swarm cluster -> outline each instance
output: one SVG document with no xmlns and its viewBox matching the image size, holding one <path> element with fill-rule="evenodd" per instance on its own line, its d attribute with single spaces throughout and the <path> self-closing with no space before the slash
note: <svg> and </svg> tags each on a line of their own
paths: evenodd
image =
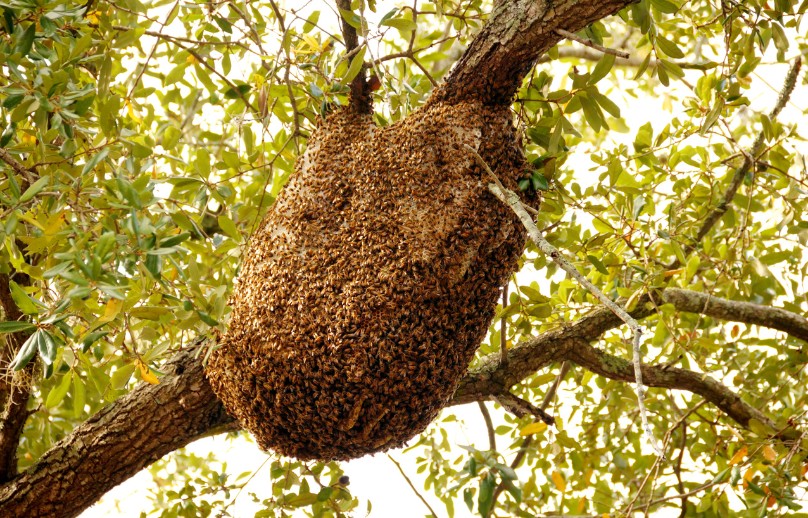
<svg viewBox="0 0 808 518">
<path fill-rule="evenodd" d="M 500 288 L 514 268 L 524 245 L 524 232 L 510 211 L 486 191 L 489 179 L 463 145 L 473 146 L 511 190 L 525 169 L 507 108 L 472 104 L 450 105 L 432 103 L 393 126 L 378 128 L 368 117 L 345 111 L 332 112 L 312 137 L 289 182 L 250 243 L 230 304 L 234 308 L 228 331 L 211 357 L 206 371 L 212 386 L 228 410 L 253 434 L 261 447 L 301 459 L 346 459 L 399 446 L 426 427 L 450 397 L 483 338 L 495 308 Z"/>
</svg>

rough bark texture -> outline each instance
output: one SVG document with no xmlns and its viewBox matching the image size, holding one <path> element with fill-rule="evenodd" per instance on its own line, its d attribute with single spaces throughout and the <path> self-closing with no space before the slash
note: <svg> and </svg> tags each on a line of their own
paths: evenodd
<svg viewBox="0 0 808 518">
<path fill-rule="evenodd" d="M 126 396 L 101 410 L 46 453 L 38 463 L 0 489 L 0 517 L 68 517 L 78 515 L 109 490 L 161 457 L 185 445 L 217 426 L 223 426 L 231 420 L 211 390 L 204 376 L 201 361 L 194 357 L 194 349 L 179 353 L 166 367 L 167 374 L 158 385 L 142 384 Z"/>
<path fill-rule="evenodd" d="M 539 57 L 563 39 L 555 30 L 560 29 L 575 32 L 598 20 L 614 13 L 634 2 L 623 0 L 589 1 L 565 0 L 514 0 L 499 2 L 485 25 L 450 73 L 444 84 L 433 95 L 434 101 L 459 102 L 473 99 L 488 104 L 510 104 L 522 80 L 535 64 Z"/>
<path fill-rule="evenodd" d="M 27 408 L 30 392 L 29 380 L 33 367 L 33 363 L 29 367 L 9 377 L 11 382 L 3 382 L 0 388 L 0 400 L 5 401 L 0 422 L 0 483 L 5 483 L 17 475 L 17 449 L 29 412 Z M 24 315 L 17 306 L 11 295 L 10 286 L 10 277 L 6 274 L 0 274 L 0 306 L 3 310 L 3 319 L 10 321 L 18 321 L 23 319 Z M 6 335 L 5 344 L 0 354 L 0 365 L 9 365 L 19 349 L 28 337 L 29 333 L 17 332 Z M 20 275 L 17 279 L 18 284 L 27 285 L 30 281 L 27 275 Z"/>
</svg>

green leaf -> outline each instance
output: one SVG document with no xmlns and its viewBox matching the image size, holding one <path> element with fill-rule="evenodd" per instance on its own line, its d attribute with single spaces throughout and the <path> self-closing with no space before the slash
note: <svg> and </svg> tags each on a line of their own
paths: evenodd
<svg viewBox="0 0 808 518">
<path fill-rule="evenodd" d="M 343 20 L 344 20 L 352 27 L 356 29 L 361 29 L 362 21 L 360 16 L 356 13 L 350 10 L 340 8 L 339 11 Z"/>
<path fill-rule="evenodd" d="M 658 36 L 655 41 L 656 47 L 667 55 L 673 58 L 680 59 L 685 57 L 685 55 L 677 45 L 676 43 L 667 39 Z"/>
<path fill-rule="evenodd" d="M 50 177 L 44 176 L 30 185 L 20 197 L 20 203 L 24 203 L 31 199 L 38 194 L 47 186 L 50 181 Z"/>
<path fill-rule="evenodd" d="M 30 52 L 32 48 L 34 41 L 36 33 L 36 23 L 31 23 L 24 32 L 18 41 L 15 47 L 15 52 L 19 52 L 23 56 L 27 56 Z"/>
<path fill-rule="evenodd" d="M 414 22 L 412 20 L 400 17 L 392 18 L 382 21 L 379 25 L 389 26 L 395 28 L 400 31 L 405 32 L 413 31 L 417 28 L 417 24 Z"/>
<path fill-rule="evenodd" d="M 44 331 L 38 330 L 28 337 L 21 347 L 10 365 L 14 371 L 22 370 L 27 365 L 37 352 L 37 340 L 39 339 L 38 335 Z"/>
<path fill-rule="evenodd" d="M 35 334 L 38 334 L 37 342 L 37 346 L 40 357 L 46 365 L 52 365 L 55 359 L 57 352 L 57 346 L 54 337 L 48 332 L 44 330 L 41 330 Z"/>
<path fill-rule="evenodd" d="M 488 516 L 489 513 L 493 505 L 493 495 L 496 485 L 496 481 L 494 475 L 488 472 L 481 482 L 480 491 L 478 498 L 478 510 L 481 516 Z"/>
<path fill-rule="evenodd" d="M 606 76 L 612 68 L 614 64 L 616 56 L 613 54 L 604 54 L 602 58 L 597 63 L 590 75 L 589 84 L 593 85 Z"/>
<path fill-rule="evenodd" d="M 117 390 L 123 389 L 129 381 L 134 373 L 135 367 L 134 363 L 128 363 L 118 368 L 112 375 L 110 379 L 110 387 Z"/>
<path fill-rule="evenodd" d="M 587 258 L 592 265 L 601 273 L 605 275 L 609 275 L 609 271 L 602 262 L 602 261 L 593 255 L 587 255 Z"/>
<path fill-rule="evenodd" d="M 363 46 L 351 60 L 350 66 L 348 68 L 345 74 L 341 80 L 345 84 L 350 83 L 360 72 L 364 64 L 364 58 L 366 51 L 367 46 Z"/>
<path fill-rule="evenodd" d="M 55 407 L 61 403 L 67 394 L 73 377 L 71 372 L 63 376 L 58 385 L 54 386 L 50 391 L 46 399 L 45 406 L 49 408 Z"/>
<path fill-rule="evenodd" d="M 4 321 L 0 323 L 0 333 L 11 333 L 31 331 L 35 330 L 36 326 L 28 322 L 16 321 Z"/>
<path fill-rule="evenodd" d="M 109 149 L 110 148 L 106 147 L 98 153 L 92 157 L 86 162 L 82 170 L 82 175 L 85 175 L 96 167 L 100 161 L 104 159 L 109 153 Z"/>
<path fill-rule="evenodd" d="M 27 294 L 25 290 L 15 282 L 10 280 L 9 282 L 10 290 L 12 298 L 20 311 L 26 314 L 33 315 L 38 314 L 41 309 L 47 309 L 47 306 Z"/>
</svg>

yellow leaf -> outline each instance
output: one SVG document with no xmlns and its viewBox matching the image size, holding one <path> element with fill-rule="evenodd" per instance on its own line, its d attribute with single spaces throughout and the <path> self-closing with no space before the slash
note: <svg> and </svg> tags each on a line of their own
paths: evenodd
<svg viewBox="0 0 808 518">
<path fill-rule="evenodd" d="M 199 62 L 198 61 L 194 55 L 190 54 L 186 57 L 186 63 L 190 64 L 194 64 Z"/>
<path fill-rule="evenodd" d="M 601 518 L 610 518 L 610 514 L 608 513 L 603 513 Z"/>
<path fill-rule="evenodd" d="M 744 488 L 748 488 L 748 483 L 751 482 L 756 472 L 756 468 L 754 466 L 750 466 L 750 467 L 745 473 L 743 477 L 743 486 Z"/>
<path fill-rule="evenodd" d="M 746 445 L 744 445 L 737 451 L 729 461 L 729 465 L 731 466 L 741 463 L 748 453 L 748 449 Z"/>
<path fill-rule="evenodd" d="M 140 376 L 142 380 L 150 384 L 155 385 L 160 383 L 160 381 L 144 362 L 137 358 L 136 363 Z"/>
<path fill-rule="evenodd" d="M 520 436 L 527 436 L 543 432 L 547 429 L 547 424 L 543 422 L 536 422 L 529 424 L 524 427 L 520 430 Z"/>
<path fill-rule="evenodd" d="M 104 323 L 112 321 L 120 312 L 122 308 L 123 304 L 122 300 L 112 298 L 108 302 L 105 307 L 104 314 L 99 318 L 99 322 Z"/>
<path fill-rule="evenodd" d="M 551 476 L 551 478 L 556 488 L 561 492 L 565 492 L 566 486 L 566 482 L 563 475 L 558 471 L 554 471 Z"/>
<path fill-rule="evenodd" d="M 766 460 L 770 462 L 775 462 L 777 458 L 777 454 L 775 450 L 769 445 L 768 444 L 763 447 L 763 455 Z"/>
</svg>

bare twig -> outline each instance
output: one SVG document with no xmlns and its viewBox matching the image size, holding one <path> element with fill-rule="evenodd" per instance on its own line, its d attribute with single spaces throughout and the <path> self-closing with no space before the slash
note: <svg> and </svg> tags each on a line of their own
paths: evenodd
<svg viewBox="0 0 808 518">
<path fill-rule="evenodd" d="M 503 392 L 492 397 L 505 408 L 515 415 L 520 418 L 531 415 L 540 420 L 546 424 L 550 425 L 554 425 L 554 418 L 543 409 L 538 407 L 523 399 L 516 396 L 509 392 Z"/>
<path fill-rule="evenodd" d="M 507 346 L 507 318 L 505 314 L 505 309 L 508 304 L 508 282 L 506 282 L 503 287 L 502 298 L 502 302 L 503 314 L 500 320 L 500 344 L 501 362 L 503 366 L 507 364 L 508 357 Z"/>
<path fill-rule="evenodd" d="M 498 199 L 511 208 L 518 217 L 526 229 L 530 238 L 538 248 L 570 276 L 585 288 L 610 310 L 629 326 L 633 334 L 632 347 L 637 397 L 643 429 L 649 441 L 656 452 L 660 457 L 664 457 L 664 453 L 656 442 L 651 431 L 644 402 L 644 392 L 642 380 L 642 368 L 640 347 L 642 330 L 638 322 L 622 308 L 604 294 L 584 276 L 553 246 L 545 239 L 516 193 L 504 188 L 482 157 L 470 146 L 466 145 L 466 149 L 470 151 L 487 173 L 495 179 L 495 183 L 489 184 L 488 188 Z"/>
<path fill-rule="evenodd" d="M 391 455 L 387 454 L 388 459 L 395 465 L 405 480 L 412 490 L 416 495 L 424 504 L 428 509 L 431 514 L 434 518 L 437 518 L 438 516 L 432 508 L 428 502 L 421 494 L 414 485 L 411 480 L 406 474 L 400 464 Z"/>
<path fill-rule="evenodd" d="M 6 149 L 0 147 L 0 159 L 12 168 L 17 173 L 21 175 L 28 184 L 33 184 L 36 180 L 36 174 L 16 160 Z"/>
<path fill-rule="evenodd" d="M 630 53 L 626 51 L 614 49 L 602 46 L 589 40 L 584 39 L 569 31 L 562 29 L 555 29 L 555 32 L 562 37 L 575 41 L 581 44 L 599 51 L 606 54 L 611 54 L 626 59 L 630 59 Z"/>
<path fill-rule="evenodd" d="M 695 238 L 695 243 L 700 242 L 726 212 L 743 180 L 754 165 L 762 149 L 765 138 L 765 132 L 761 131 L 754 142 L 749 152 L 744 154 L 744 161 L 736 170 L 730 183 L 718 204 L 706 217 Z M 779 113 L 788 102 L 795 86 L 801 66 L 801 59 L 798 55 L 786 76 L 783 87 L 780 93 L 778 100 L 769 115 L 769 119 L 775 119 Z M 674 269 L 679 265 L 678 260 L 671 265 Z"/>
<path fill-rule="evenodd" d="M 489 449 L 492 451 L 497 451 L 495 433 L 493 423 L 490 414 L 483 401 L 477 401 L 478 405 L 482 414 L 486 425 L 488 435 L 489 445 Z"/>
</svg>

